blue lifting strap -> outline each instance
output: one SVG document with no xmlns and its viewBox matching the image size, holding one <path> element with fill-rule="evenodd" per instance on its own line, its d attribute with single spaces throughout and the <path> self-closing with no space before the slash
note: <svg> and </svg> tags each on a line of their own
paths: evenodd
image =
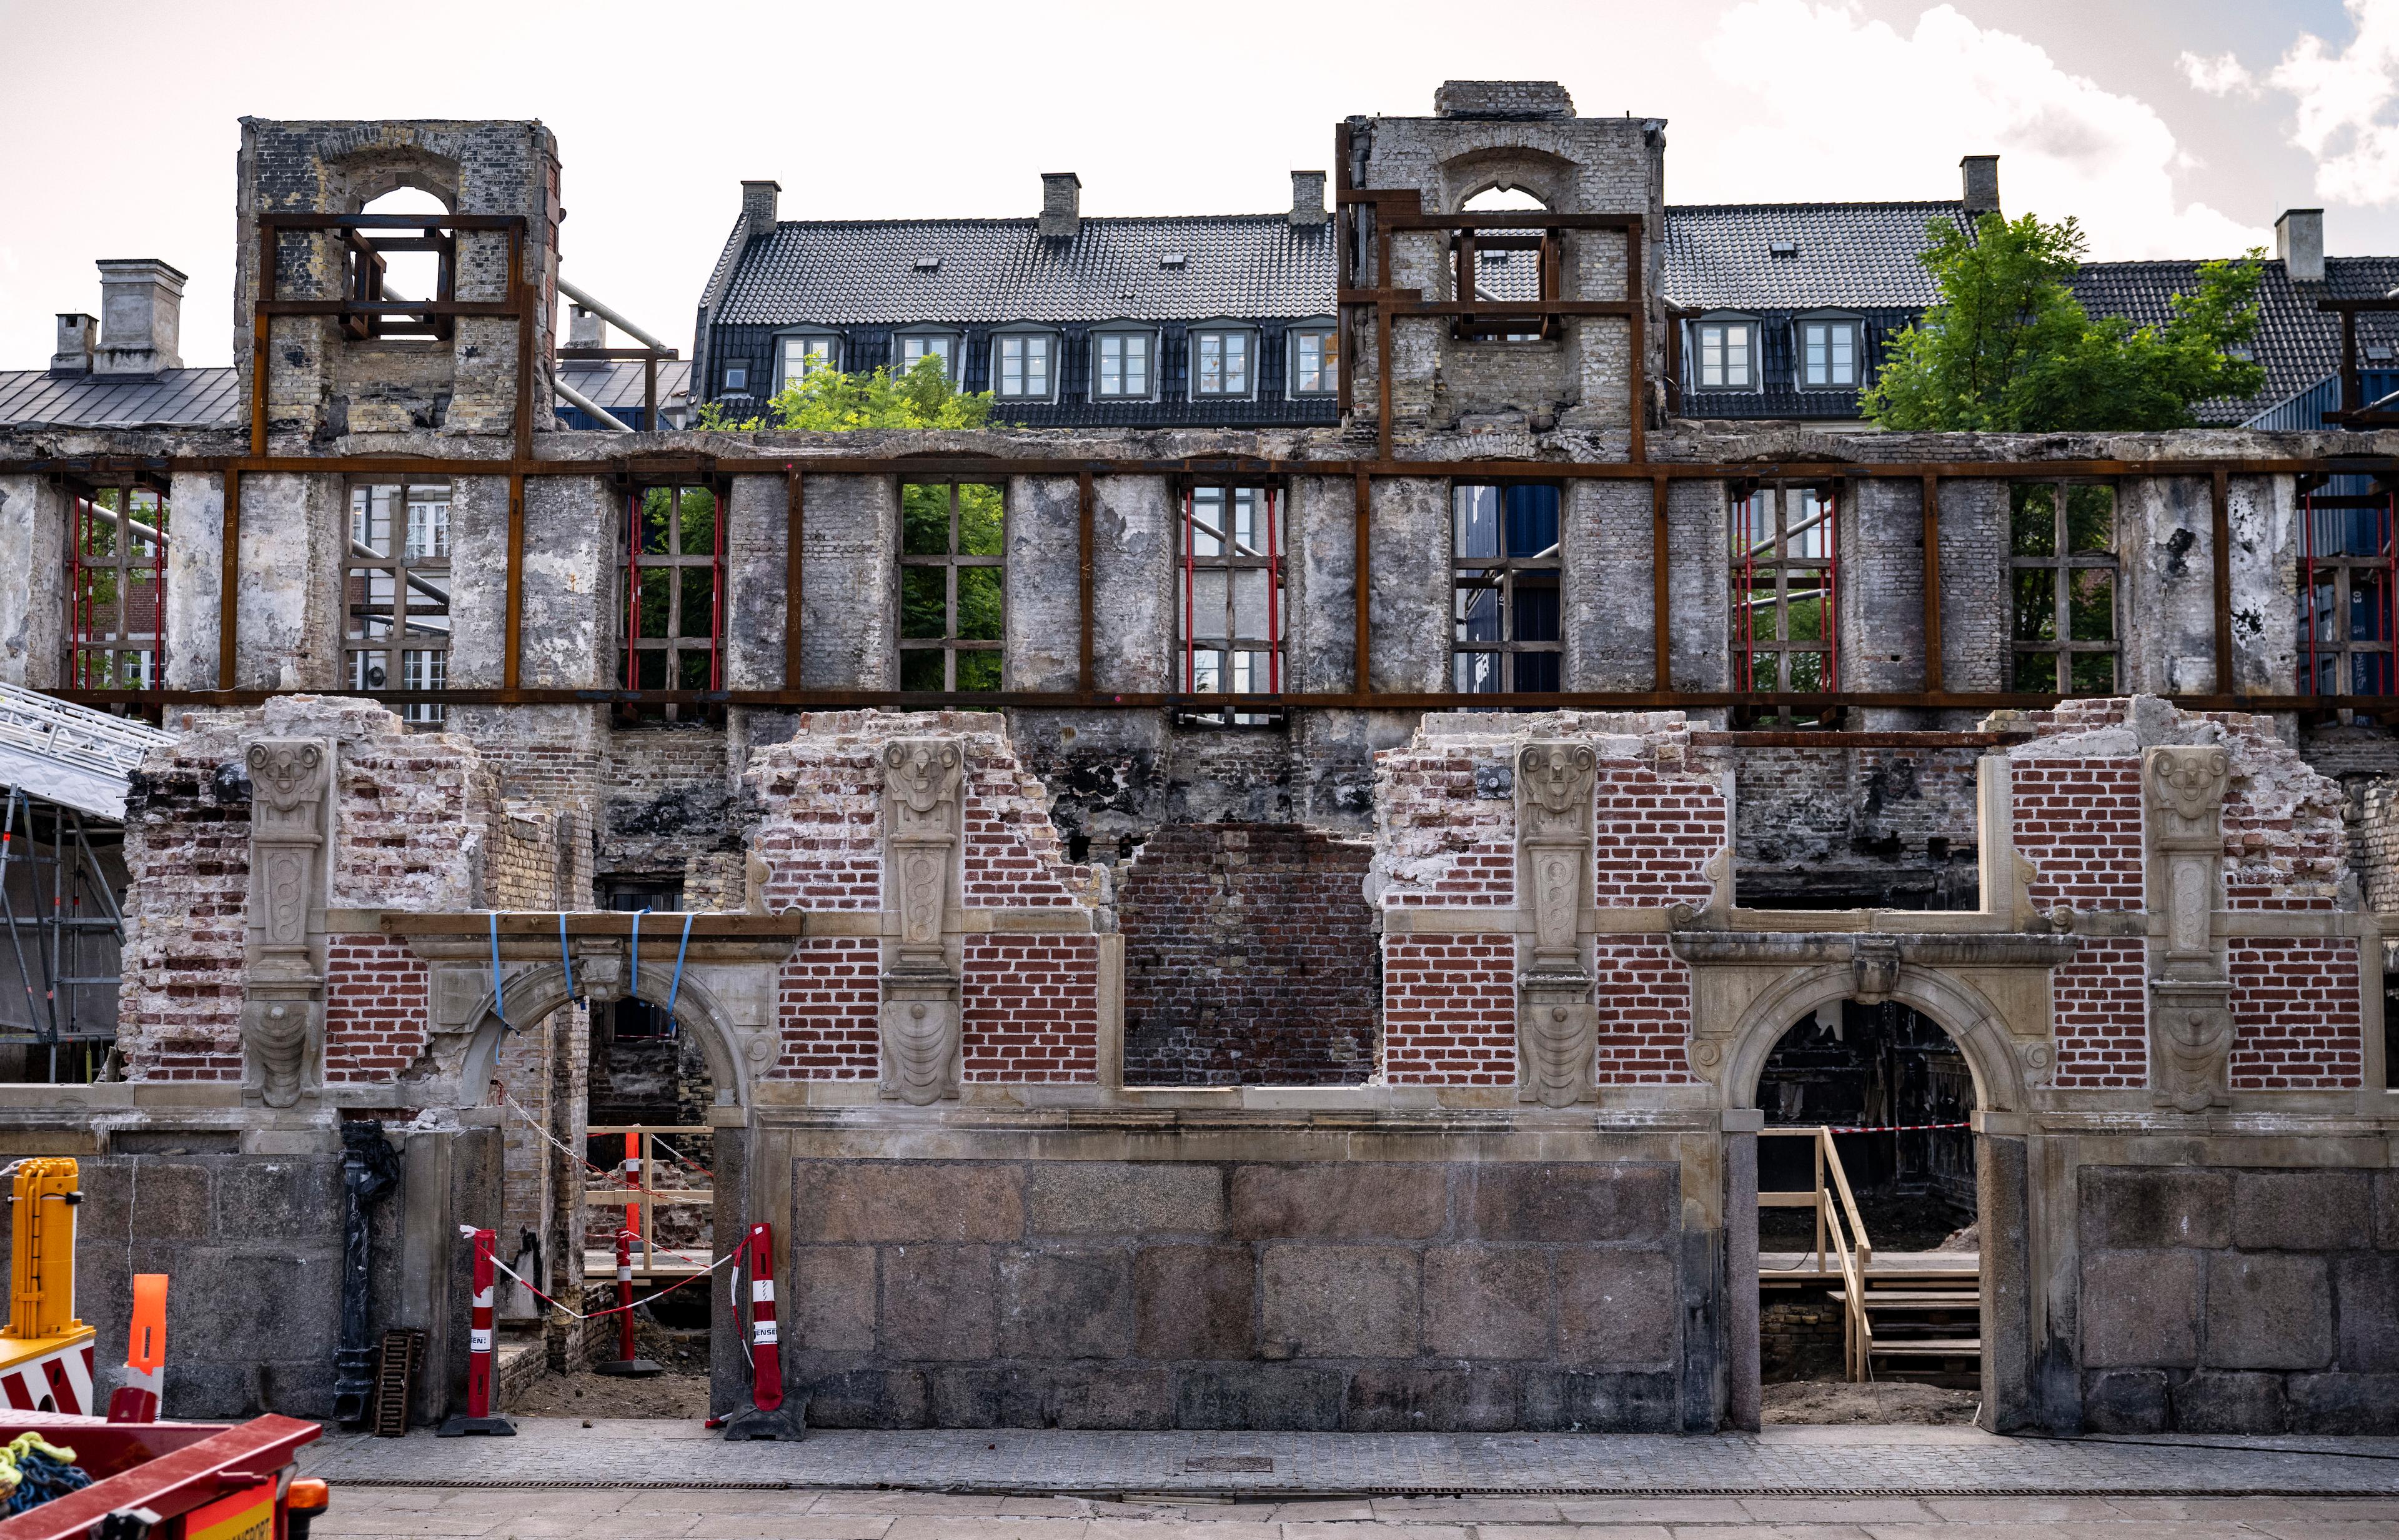
<svg viewBox="0 0 2399 1540">
<path fill-rule="evenodd" d="M 675 1029 L 674 1010 L 684 967 L 694 914 L 690 912 L 686 912 L 671 982 L 669 1000 L 666 1006 L 669 1034 L 672 1035 Z"/>
<path fill-rule="evenodd" d="M 494 1012 L 498 1019 L 505 1033 L 514 1030 L 508 1019 L 504 1008 L 499 944 L 497 933 L 497 912 L 489 914 L 493 984 L 495 1000 Z"/>
<path fill-rule="evenodd" d="M 644 909 L 633 912 L 631 925 L 630 957 L 627 995 L 628 999 L 638 999 L 639 947 L 642 916 L 651 911 Z"/>
<path fill-rule="evenodd" d="M 566 987 L 570 1004 L 577 1003 L 576 993 L 567 936 L 566 915 L 563 911 L 558 914 L 560 945 Z"/>
</svg>

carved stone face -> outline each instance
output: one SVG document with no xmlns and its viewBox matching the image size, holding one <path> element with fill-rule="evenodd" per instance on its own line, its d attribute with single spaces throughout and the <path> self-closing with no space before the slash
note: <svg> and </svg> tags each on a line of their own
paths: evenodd
<svg viewBox="0 0 2399 1540">
<path fill-rule="evenodd" d="M 325 792 L 326 749 L 320 741 L 261 739 L 252 743 L 244 754 L 253 789 L 253 838 L 313 839 L 318 831 L 317 805 Z"/>
<path fill-rule="evenodd" d="M 2221 803 L 2229 778 L 2230 754 L 2222 747 L 2159 747 L 2148 750 L 2147 766 L 2151 807 L 2194 822 L 2210 817 Z"/>
<path fill-rule="evenodd" d="M 889 832 L 894 838 L 941 838 L 950 833 L 949 808 L 958 800 L 964 757 L 957 742 L 950 739 L 897 739 L 886 745 L 883 756 L 887 802 L 890 813 Z"/>
<path fill-rule="evenodd" d="M 1570 743 L 1536 743 L 1525 746 L 1518 755 L 1517 775 L 1524 838 L 1533 840 L 1575 839 L 1586 834 L 1597 759 L 1589 745 Z"/>
</svg>

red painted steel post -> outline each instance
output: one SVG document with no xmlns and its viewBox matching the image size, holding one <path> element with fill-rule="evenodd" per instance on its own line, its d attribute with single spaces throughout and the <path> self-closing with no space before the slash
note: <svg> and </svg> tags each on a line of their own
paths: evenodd
<svg viewBox="0 0 2399 1540">
<path fill-rule="evenodd" d="M 637 1358 L 632 1306 L 631 1231 L 620 1223 L 617 1238 L 617 1302 L 620 1311 L 620 1358 L 629 1362 Z"/>
<path fill-rule="evenodd" d="M 727 1420 L 724 1435 L 727 1440 L 800 1439 L 806 1404 L 786 1412 L 779 1359 L 771 1227 L 766 1223 L 752 1223 L 737 1253 L 749 1277 L 752 1305 L 750 1346 L 753 1381 L 752 1389 L 753 1407 Z"/>
<path fill-rule="evenodd" d="M 467 1413 L 447 1418 L 437 1431 L 440 1437 L 455 1437 L 467 1434 L 514 1436 L 513 1425 L 492 1411 L 495 1358 L 495 1231 L 488 1229 L 460 1226 L 472 1247 L 470 1331 Z"/>
</svg>

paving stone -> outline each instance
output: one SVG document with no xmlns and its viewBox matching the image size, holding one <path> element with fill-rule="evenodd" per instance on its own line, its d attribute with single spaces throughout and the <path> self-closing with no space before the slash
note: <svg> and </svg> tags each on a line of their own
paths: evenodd
<svg viewBox="0 0 2399 1540">
<path fill-rule="evenodd" d="M 1413 1357 L 1417 1347 L 1418 1283 L 1416 1252 L 1403 1248 L 1278 1245 L 1267 1249 L 1263 1264 L 1262 1332 L 1266 1351 L 1274 1352 L 1283 1344 L 1293 1357 L 1387 1358 Z"/>
<path fill-rule="evenodd" d="M 881 1352 L 893 1358 L 904 1360 L 971 1360 L 991 1358 L 996 1347 L 996 1318 L 992 1249 L 981 1246 L 895 1246 L 882 1249 L 879 1331 Z"/>
<path fill-rule="evenodd" d="M 2231 1177 L 2227 1171 L 2175 1169 L 2086 1168 L 2080 1172 L 2078 1232 L 2083 1250 L 2221 1247 L 2230 1244 Z"/>
<path fill-rule="evenodd" d="M 1134 1259 L 1136 1352 L 1148 1359 L 1238 1359 L 1251 1358 L 1255 1350 L 1255 1260 L 1249 1247 L 1194 1246 L 1145 1247 Z"/>
<path fill-rule="evenodd" d="M 1500 1431 L 1519 1426 L 1524 1376 L 1520 1368 L 1499 1365 L 1433 1367 L 1412 1364 L 1377 1363 L 1362 1366 L 1350 1376 L 1344 1427 L 1356 1432 Z"/>
<path fill-rule="evenodd" d="M 999 1253 L 1000 1316 L 999 1330 L 1000 1354 L 1012 1358 L 1122 1358 L 1132 1350 L 1134 1304 L 1130 1251 L 1122 1249 L 1028 1250 L 1006 1249 Z"/>
<path fill-rule="evenodd" d="M 2245 1250 L 2334 1250 L 2370 1246 L 2373 1227 L 2371 1173 L 2361 1171 L 2243 1171 L 2234 1173 L 2232 1244 Z"/>
<path fill-rule="evenodd" d="M 2203 1361 L 2213 1368 L 2318 1370 L 2329 1367 L 2333 1346 L 2330 1279 L 2324 1257 L 2281 1254 L 2218 1254 L 2209 1255 L 2206 1277 L 2206 1341 Z M 2092 1307 L 2086 1291 L 2085 1309 Z"/>
<path fill-rule="evenodd" d="M 1043 1162 L 1029 1165 L 1025 1191 L 1027 1230 L 1034 1235 L 1141 1236 L 1175 1234 L 1216 1235 L 1225 1229 L 1224 1171 L 1215 1165 L 1174 1163 Z"/>
<path fill-rule="evenodd" d="M 2286 1422 L 2283 1375 L 2264 1372 L 2229 1372 L 2202 1370 L 2172 1387 L 2173 1425 L 2178 1431 L 2215 1434 L 2270 1434 L 2283 1432 Z"/>
<path fill-rule="evenodd" d="M 917 1242 L 942 1243 L 1015 1241 L 1023 1234 L 1023 1209 L 1020 1169 L 1011 1165 L 983 1163 L 929 1163 L 886 1161 L 803 1161 L 795 1163 L 794 1241 L 802 1243 Z"/>
<path fill-rule="evenodd" d="M 2371 1253 L 2337 1258 L 2333 1263 L 2334 1288 L 2338 1324 L 2338 1362 L 2342 1369 L 2356 1371 L 2381 1372 L 2399 1371 L 2399 1253 Z"/>
<path fill-rule="evenodd" d="M 2189 1367 L 2198 1363 L 2203 1258 L 2197 1252 L 2086 1251 L 2082 1257 L 2081 1329 L 2085 1366 Z"/>
<path fill-rule="evenodd" d="M 1675 1213 L 1676 1172 L 1660 1164 L 1477 1164 L 1461 1169 L 1462 1202 L 1469 1234 L 1484 1239 L 1574 1243 L 1658 1240 L 1672 1227 Z"/>
<path fill-rule="evenodd" d="M 1544 1358 L 1550 1352 L 1552 1310 L 1548 1258 L 1538 1251 L 1436 1247 L 1423 1256 L 1423 1344 L 1426 1353 L 1447 1358 L 1504 1359 Z"/>
<path fill-rule="evenodd" d="M 874 1344 L 876 1307 L 875 1251 L 870 1247 L 794 1247 L 793 1250 L 794 1343 L 804 1348 L 833 1350 L 871 1350 Z"/>
<path fill-rule="evenodd" d="M 1655 1251 L 1624 1249 L 1593 1248 L 1560 1251 L 1555 1258 L 1560 1361 L 1570 1367 L 1655 1365 L 1668 1359 L 1673 1353 L 1679 1311 L 1673 1259 Z"/>
<path fill-rule="evenodd" d="M 1240 1238 L 1424 1239 L 1442 1234 L 1447 1223 L 1447 1169 L 1440 1165 L 1362 1161 L 1302 1166 L 1245 1165 L 1234 1169 L 1231 1179 L 1231 1233 Z"/>
</svg>

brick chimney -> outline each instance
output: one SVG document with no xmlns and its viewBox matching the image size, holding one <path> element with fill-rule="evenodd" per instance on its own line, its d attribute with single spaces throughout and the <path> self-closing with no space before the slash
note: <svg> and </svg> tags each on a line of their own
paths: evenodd
<svg viewBox="0 0 2399 1540">
<path fill-rule="evenodd" d="M 156 259 L 105 259 L 98 262 L 102 289 L 100 334 L 93 371 L 101 375 L 144 375 L 183 367 L 179 352 L 180 300 L 187 276 Z"/>
<path fill-rule="evenodd" d="M 92 368 L 98 323 L 92 316 L 81 313 L 59 313 L 57 317 L 57 348 L 49 362 L 49 372 L 56 374 L 88 374 Z"/>
<path fill-rule="evenodd" d="M 1959 163 L 1961 170 L 1961 198 L 1964 209 L 1970 219 L 1978 219 L 1982 214 L 2001 212 L 1999 181 L 1999 155 L 1975 155 L 1962 157 Z"/>
<path fill-rule="evenodd" d="M 2284 263 L 2288 279 L 2294 283 L 2323 283 L 2326 277 L 2322 209 L 2292 209 L 2284 211 L 2275 222 L 2276 255 Z"/>
<path fill-rule="evenodd" d="M 1311 227 L 1323 225 L 1329 217 L 1324 202 L 1326 174 L 1321 170 L 1294 170 L 1291 173 L 1293 193 L 1289 222 L 1294 227 Z"/>
<path fill-rule="evenodd" d="M 741 183 L 745 238 L 772 234 L 778 222 L 779 182 L 770 180 L 744 180 Z"/>
<path fill-rule="evenodd" d="M 1079 234 L 1079 177 L 1072 172 L 1042 173 L 1043 204 L 1038 222 L 1038 233 L 1044 239 L 1072 239 Z"/>
</svg>

